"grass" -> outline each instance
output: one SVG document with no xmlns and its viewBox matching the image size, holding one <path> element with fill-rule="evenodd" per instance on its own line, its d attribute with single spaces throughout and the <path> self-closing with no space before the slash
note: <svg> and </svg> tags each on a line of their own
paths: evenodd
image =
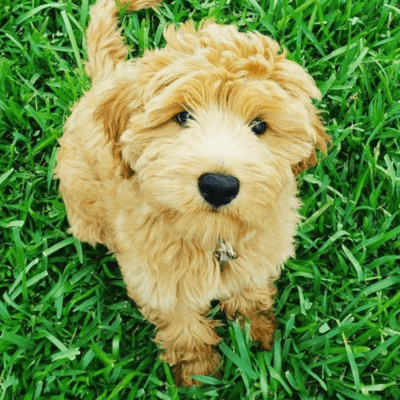
<svg viewBox="0 0 400 400">
<path fill-rule="evenodd" d="M 145 48 L 163 45 L 162 31 L 165 24 L 212 16 L 222 23 L 234 23 L 242 30 L 256 30 L 275 38 L 288 50 L 290 58 L 306 66 L 324 95 L 320 104 L 332 142 L 328 156 L 300 177 L 304 221 L 299 229 L 296 258 L 289 261 L 278 284 L 276 312 L 280 327 L 272 352 L 260 352 L 249 339 L 249 326 L 242 333 L 237 323 L 227 323 L 218 331 L 224 340 L 219 347 L 224 357 L 223 381 L 203 377 L 206 385 L 189 389 L 175 387 L 169 367 L 157 359 L 158 349 L 152 341 L 154 330 L 127 298 L 117 265 L 105 248 L 92 248 L 75 240 L 66 233 L 68 226 L 63 205 L 52 176 L 59 138 L 70 107 L 90 85 L 82 68 L 85 58 L 83 36 L 88 20 L 88 0 L 53 2 L 49 0 L 2 0 L 0 6 L 0 351 L 0 399 L 205 399 L 312 399 L 395 400 L 400 398 L 400 120 L 400 26 L 400 10 L 397 0 L 375 0 L 360 2 L 349 0 L 295 0 L 167 1 L 157 12 L 144 11 L 124 18 L 125 35 L 140 56 Z"/>
</svg>

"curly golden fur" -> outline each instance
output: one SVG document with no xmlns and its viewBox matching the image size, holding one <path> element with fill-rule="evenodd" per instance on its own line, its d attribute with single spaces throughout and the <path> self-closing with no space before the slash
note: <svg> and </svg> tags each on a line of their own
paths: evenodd
<svg viewBox="0 0 400 400">
<path fill-rule="evenodd" d="M 218 299 L 228 318 L 244 315 L 250 320 L 252 337 L 268 350 L 272 345 L 275 328 L 272 306 L 276 291 L 274 284 L 285 261 L 294 255 L 294 238 L 299 218 L 295 175 L 316 162 L 315 146 L 325 151 L 328 138 L 310 98 L 320 98 L 320 93 L 311 77 L 297 64 L 288 60 L 275 41 L 258 33 L 239 33 L 234 26 L 220 26 L 209 21 L 203 22 L 197 30 L 191 20 L 176 29 L 170 25 L 165 31 L 166 47 L 146 52 L 142 58 L 126 61 L 127 50 L 117 29 L 117 8 L 113 0 L 99 0 L 92 9 L 88 33 L 88 59 L 86 70 L 92 81 L 92 88 L 74 107 L 61 139 L 56 174 L 60 180 L 60 191 L 65 202 L 72 234 L 91 244 L 102 243 L 110 248 L 118 260 L 129 296 L 136 302 L 144 316 L 157 327 L 156 342 L 163 351 L 161 358 L 173 366 L 177 385 L 199 384 L 189 375 L 212 374 L 220 367 L 220 356 L 215 348 L 220 339 L 213 328 L 219 324 L 206 317 L 212 299 Z M 128 5 L 128 11 L 159 5 L 159 0 L 133 0 Z M 223 262 L 215 256 L 220 242 L 227 246 L 236 254 Z M 182 123 L 177 116 L 186 117 Z"/>
</svg>

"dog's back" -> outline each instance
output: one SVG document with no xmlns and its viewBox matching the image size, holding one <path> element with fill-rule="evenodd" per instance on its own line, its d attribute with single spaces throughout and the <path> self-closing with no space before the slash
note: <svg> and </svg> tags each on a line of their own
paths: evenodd
<svg viewBox="0 0 400 400">
<path fill-rule="evenodd" d="M 118 24 L 118 10 L 115 0 L 99 0 L 91 9 L 89 26 L 87 31 L 88 51 L 88 61 L 85 69 L 92 82 L 92 89 L 73 107 L 73 111 L 66 124 L 63 137 L 59 141 L 61 146 L 55 176 L 60 178 L 60 191 L 66 205 L 68 217 L 71 227 L 69 232 L 84 242 L 92 244 L 101 243 L 113 248 L 113 239 L 112 227 L 109 223 L 107 215 L 111 212 L 106 200 L 107 195 L 114 190 L 113 185 L 118 186 L 119 169 L 113 157 L 115 150 L 110 141 L 110 135 L 99 117 L 99 111 L 103 110 L 107 115 L 109 131 L 117 130 L 120 125 L 124 110 L 114 110 L 108 92 L 117 86 L 113 79 L 115 70 L 119 64 L 123 64 L 128 51 L 117 28 Z M 129 2 L 124 0 L 119 3 L 128 12 L 155 6 L 162 0 L 134 0 Z M 123 97 L 123 94 L 118 86 L 117 92 Z M 115 113 L 115 119 L 111 118 Z"/>
</svg>

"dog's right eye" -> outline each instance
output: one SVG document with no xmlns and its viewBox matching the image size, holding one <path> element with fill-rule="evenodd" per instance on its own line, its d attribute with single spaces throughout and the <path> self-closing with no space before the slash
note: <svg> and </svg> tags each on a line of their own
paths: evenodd
<svg viewBox="0 0 400 400">
<path fill-rule="evenodd" d="M 265 132 L 267 128 L 267 123 L 260 119 L 256 119 L 254 120 L 253 120 L 250 126 L 253 132 L 257 135 L 261 135 Z"/>
<path fill-rule="evenodd" d="M 184 126 L 186 125 L 188 120 L 192 118 L 191 114 L 189 112 L 185 111 L 179 113 L 175 116 L 175 120 L 181 125 Z"/>
</svg>

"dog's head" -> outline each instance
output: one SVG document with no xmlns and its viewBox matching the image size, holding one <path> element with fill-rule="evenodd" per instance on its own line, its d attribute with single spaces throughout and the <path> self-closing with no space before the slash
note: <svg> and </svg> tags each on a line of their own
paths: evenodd
<svg viewBox="0 0 400 400">
<path fill-rule="evenodd" d="M 97 111 L 97 117 L 103 122 L 105 132 L 112 143 L 114 155 L 121 163 L 121 175 L 126 179 L 132 178 L 139 187 L 142 196 L 153 208 L 178 220 L 177 215 L 195 216 L 217 232 L 224 231 L 222 220 L 227 219 L 240 230 L 260 224 L 266 214 L 296 208 L 294 175 L 316 162 L 315 150 L 317 146 L 325 153 L 328 138 L 310 98 L 320 98 L 320 93 L 311 77 L 298 65 L 279 53 L 279 46 L 275 41 L 258 33 L 241 34 L 232 26 L 220 26 L 206 21 L 197 31 L 191 21 L 176 30 L 169 26 L 164 33 L 168 45 L 163 49 L 146 52 L 143 58 L 135 60 L 132 76 L 122 76 L 119 83 L 109 92 Z M 182 219 L 182 225 L 191 220 Z"/>
</svg>

